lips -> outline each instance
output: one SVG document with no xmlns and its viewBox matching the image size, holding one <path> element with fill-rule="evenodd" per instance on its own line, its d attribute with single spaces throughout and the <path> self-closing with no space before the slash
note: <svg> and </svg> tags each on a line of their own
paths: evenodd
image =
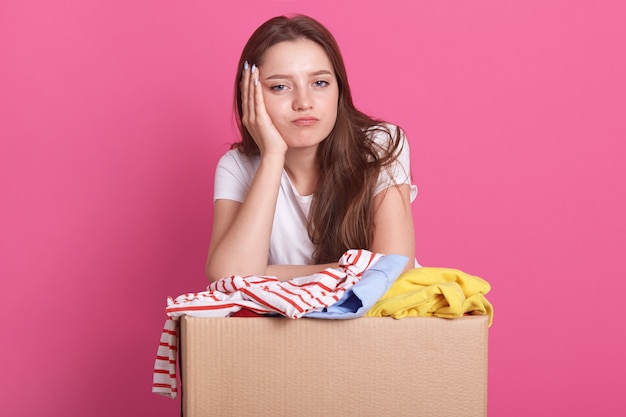
<svg viewBox="0 0 626 417">
<path fill-rule="evenodd" d="M 298 126 L 311 126 L 315 124 L 319 121 L 317 118 L 313 117 L 303 117 L 295 119 L 291 122 Z"/>
</svg>

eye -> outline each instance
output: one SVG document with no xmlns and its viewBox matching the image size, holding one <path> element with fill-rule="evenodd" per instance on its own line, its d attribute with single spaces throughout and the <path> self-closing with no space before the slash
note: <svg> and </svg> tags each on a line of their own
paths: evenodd
<svg viewBox="0 0 626 417">
<path fill-rule="evenodd" d="M 316 81 L 312 84 L 316 87 L 324 87 L 330 84 L 328 83 L 330 82 L 323 80 L 319 80 L 317 81 Z"/>
<path fill-rule="evenodd" d="M 282 84 L 277 84 L 279 85 L 274 85 L 270 87 L 271 90 L 279 92 L 284 91 L 287 89 L 287 86 Z"/>
</svg>

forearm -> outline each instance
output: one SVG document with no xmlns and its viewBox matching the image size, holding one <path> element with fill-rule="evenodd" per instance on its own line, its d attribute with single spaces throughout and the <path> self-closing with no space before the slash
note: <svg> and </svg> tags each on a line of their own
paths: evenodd
<svg viewBox="0 0 626 417">
<path fill-rule="evenodd" d="M 414 267 L 415 261 L 415 239 L 412 212 L 410 205 L 410 201 L 409 186 L 405 184 L 399 186 L 391 187 L 377 195 L 374 202 L 375 208 L 375 224 L 373 241 L 369 249 L 374 252 L 382 253 L 387 255 L 392 254 L 405 255 L 409 260 L 402 271 L 405 272 Z"/>
<path fill-rule="evenodd" d="M 265 275 L 269 252 L 270 239 L 284 162 L 284 156 L 275 155 L 263 158 L 248 191 L 247 195 L 232 219 L 226 218 L 221 214 L 215 213 L 214 231 L 207 261 L 207 274 L 210 279 L 217 279 L 235 274 L 243 276 L 250 275 Z"/>
<path fill-rule="evenodd" d="M 282 281 L 298 277 L 311 275 L 322 271 L 328 268 L 338 268 L 338 262 L 336 263 L 309 265 L 269 265 L 267 266 L 265 275 L 278 277 L 278 279 Z"/>
</svg>

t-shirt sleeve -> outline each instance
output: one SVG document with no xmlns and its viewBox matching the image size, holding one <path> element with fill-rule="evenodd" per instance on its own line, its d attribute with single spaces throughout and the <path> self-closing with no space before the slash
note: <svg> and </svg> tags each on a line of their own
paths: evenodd
<svg viewBox="0 0 626 417">
<path fill-rule="evenodd" d="M 221 157 L 218 162 L 215 173 L 214 186 L 214 201 L 221 199 L 231 200 L 239 202 L 243 202 L 247 194 L 256 169 L 256 166 L 253 159 L 248 158 L 236 150 L 230 150 Z"/>
<path fill-rule="evenodd" d="M 401 136 L 399 145 L 396 151 L 398 154 L 397 158 L 387 167 L 381 169 L 375 191 L 376 194 L 392 186 L 404 184 L 409 184 L 410 188 L 410 198 L 411 202 L 416 198 L 417 192 L 417 186 L 412 182 L 410 165 L 411 161 L 411 156 L 409 143 L 403 131 L 401 129 Z M 377 133 L 375 140 L 380 143 L 383 140 L 389 140 L 386 134 Z M 391 134 L 394 135 L 395 131 L 398 127 L 390 125 Z"/>
</svg>

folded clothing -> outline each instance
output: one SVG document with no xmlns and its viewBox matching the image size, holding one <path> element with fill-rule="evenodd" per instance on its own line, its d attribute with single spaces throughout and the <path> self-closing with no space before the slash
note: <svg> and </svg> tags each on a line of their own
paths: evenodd
<svg viewBox="0 0 626 417">
<path fill-rule="evenodd" d="M 422 267 L 409 270 L 398 277 L 387 292 L 374 305 L 364 316 L 373 317 L 389 316 L 397 319 L 418 316 L 427 317 L 432 316 L 446 318 L 455 318 L 467 314 L 480 314 L 489 316 L 489 327 L 493 321 L 493 305 L 484 297 L 491 289 L 490 284 L 482 278 L 468 274 L 457 269 L 447 268 Z"/>
</svg>

